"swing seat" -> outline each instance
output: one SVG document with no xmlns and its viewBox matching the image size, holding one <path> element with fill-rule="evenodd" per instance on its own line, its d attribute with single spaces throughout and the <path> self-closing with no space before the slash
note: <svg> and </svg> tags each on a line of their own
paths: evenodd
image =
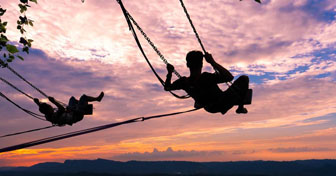
<svg viewBox="0 0 336 176">
<path fill-rule="evenodd" d="M 84 115 L 92 115 L 93 113 L 93 104 L 89 104 L 85 107 L 84 111 Z"/>
</svg>

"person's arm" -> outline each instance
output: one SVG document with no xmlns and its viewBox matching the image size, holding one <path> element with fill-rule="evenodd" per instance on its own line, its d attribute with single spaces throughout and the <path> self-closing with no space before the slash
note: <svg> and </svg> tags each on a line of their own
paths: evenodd
<svg viewBox="0 0 336 176">
<path fill-rule="evenodd" d="M 181 80 L 182 79 L 179 79 L 175 81 L 172 84 L 171 82 L 172 74 L 174 70 L 174 66 L 170 64 L 167 64 L 167 69 L 168 73 L 167 74 L 165 83 L 164 88 L 165 91 L 177 90 L 181 89 L 181 84 L 180 86 Z"/>
<path fill-rule="evenodd" d="M 165 91 L 169 91 L 172 90 L 172 86 L 171 82 L 172 74 L 174 70 L 174 66 L 170 64 L 167 64 L 167 69 L 168 73 L 167 74 L 165 83 L 164 88 Z"/>
<path fill-rule="evenodd" d="M 205 59 L 221 76 L 223 82 L 228 82 L 232 81 L 234 77 L 233 76 L 228 70 L 216 62 L 213 58 L 211 54 L 207 53 L 205 53 Z"/>
<path fill-rule="evenodd" d="M 49 101 L 56 105 L 59 111 L 65 111 L 65 108 L 52 97 L 48 97 Z"/>
</svg>

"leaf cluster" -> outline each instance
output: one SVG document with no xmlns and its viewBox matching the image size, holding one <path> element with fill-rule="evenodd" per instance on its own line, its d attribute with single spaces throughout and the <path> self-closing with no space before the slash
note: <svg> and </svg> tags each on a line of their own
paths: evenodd
<svg viewBox="0 0 336 176">
<path fill-rule="evenodd" d="M 4 51 L 2 56 L 4 61 L 3 60 L 2 64 L 6 64 L 13 61 L 16 58 L 20 58 L 18 59 L 24 60 L 23 56 L 18 55 L 19 50 L 18 50 L 17 46 L 13 45 L 9 43 L 9 40 L 6 35 L 8 21 L 2 21 L 2 17 L 3 17 L 7 10 L 0 7 L 0 51 Z M 17 29 L 21 34 L 22 35 L 19 40 L 19 43 L 23 46 L 22 48 L 22 52 L 29 54 L 29 48 L 31 48 L 33 40 L 31 39 L 27 39 L 24 34 L 26 33 L 25 26 L 33 26 L 33 20 L 29 19 L 26 15 L 25 12 L 31 7 L 28 2 L 32 2 L 37 4 L 37 0 L 20 0 L 18 4 L 19 9 L 21 14 L 18 18 L 17 23 Z"/>
</svg>

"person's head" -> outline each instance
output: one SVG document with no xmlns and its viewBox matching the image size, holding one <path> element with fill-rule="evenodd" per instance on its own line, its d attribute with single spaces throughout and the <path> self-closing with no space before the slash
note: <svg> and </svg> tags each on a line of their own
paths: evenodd
<svg viewBox="0 0 336 176">
<path fill-rule="evenodd" d="M 53 107 L 50 105 L 46 103 L 41 103 L 39 106 L 39 111 L 47 116 L 52 115 L 54 111 Z"/>
<path fill-rule="evenodd" d="M 195 51 L 191 51 L 187 54 L 186 59 L 187 63 L 187 67 L 191 69 L 198 69 L 202 68 L 203 64 L 203 53 L 200 51 L 193 50 Z"/>
</svg>

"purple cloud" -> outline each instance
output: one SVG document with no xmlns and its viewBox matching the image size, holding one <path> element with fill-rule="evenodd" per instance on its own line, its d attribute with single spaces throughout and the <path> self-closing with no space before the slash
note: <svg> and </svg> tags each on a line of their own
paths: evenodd
<svg viewBox="0 0 336 176">
<path fill-rule="evenodd" d="M 317 148 L 301 147 L 290 147 L 288 148 L 273 148 L 269 149 L 269 151 L 277 153 L 289 153 L 306 152 L 318 152 L 333 151 L 332 149 L 326 148 Z"/>
<path fill-rule="evenodd" d="M 139 152 L 127 153 L 115 156 L 114 159 L 123 160 L 147 160 L 151 161 L 156 160 L 178 160 L 190 158 L 203 158 L 208 157 L 210 158 L 216 156 L 222 155 L 226 152 L 218 151 L 198 151 L 190 150 L 192 151 L 182 150 L 178 150 L 174 151 L 171 147 L 169 147 L 164 151 L 159 151 L 158 149 L 154 148 L 152 152 L 147 152 L 141 153 Z"/>
</svg>

